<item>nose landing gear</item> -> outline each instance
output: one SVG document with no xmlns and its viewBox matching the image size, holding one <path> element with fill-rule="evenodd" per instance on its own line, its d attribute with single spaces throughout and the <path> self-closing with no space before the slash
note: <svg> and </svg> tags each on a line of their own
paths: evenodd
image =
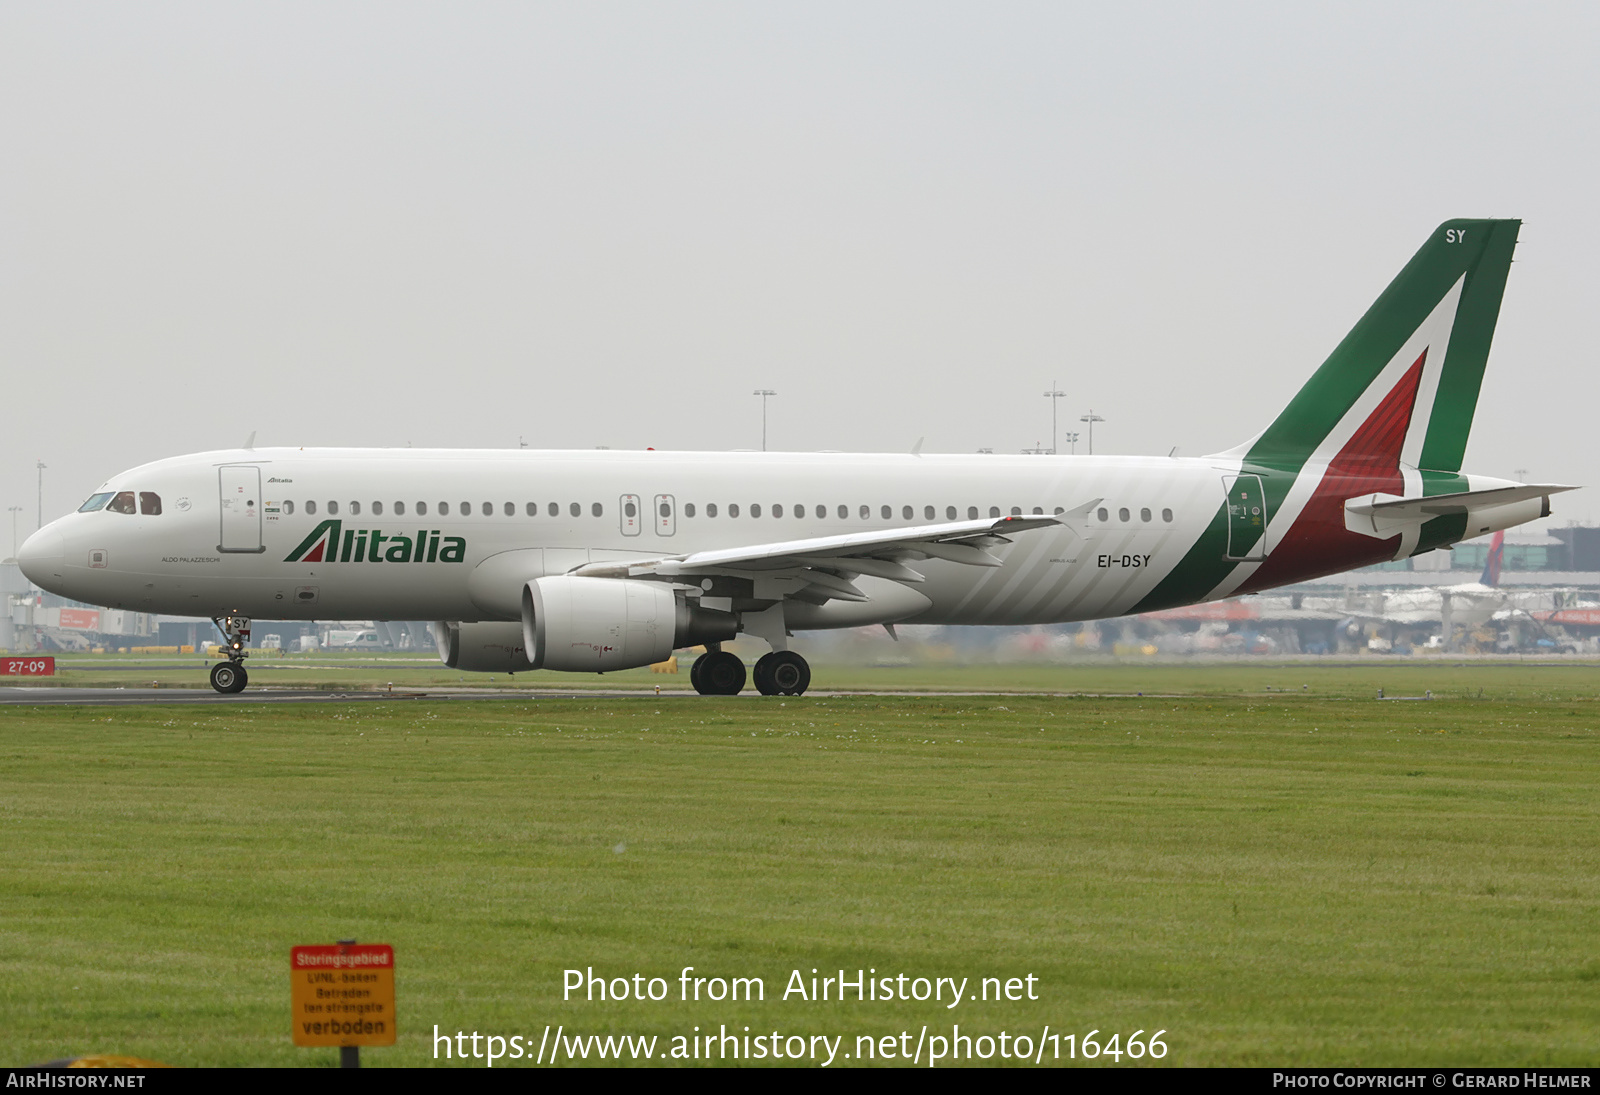
<svg viewBox="0 0 1600 1095">
<path fill-rule="evenodd" d="M 224 648 L 226 660 L 212 667 L 210 674 L 210 685 L 218 692 L 224 694 L 235 694 L 243 691 L 248 682 L 248 675 L 242 663 L 248 653 L 246 649 L 251 632 L 251 618 L 242 616 L 230 616 L 219 619 L 213 617 L 213 622 L 225 638 Z"/>
<path fill-rule="evenodd" d="M 248 683 L 247 673 L 243 666 L 229 661 L 224 661 L 213 666 L 210 672 L 210 683 L 217 692 L 225 694 L 234 694 L 242 691 Z"/>
</svg>

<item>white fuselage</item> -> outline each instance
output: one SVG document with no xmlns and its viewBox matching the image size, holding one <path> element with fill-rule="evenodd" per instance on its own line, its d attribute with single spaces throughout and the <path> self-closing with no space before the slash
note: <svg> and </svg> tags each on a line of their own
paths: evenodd
<svg viewBox="0 0 1600 1095">
<path fill-rule="evenodd" d="M 161 513 L 97 511 L 65 516 L 29 541 L 29 570 L 43 586 L 79 600 L 133 610 L 199 616 L 465 620 L 516 619 L 515 597 L 483 592 L 486 559 L 519 551 L 516 579 L 566 573 L 579 566 L 1007 514 L 1059 514 L 1062 526 L 1025 531 L 994 551 L 1004 564 L 994 569 L 932 559 L 916 564 L 928 580 L 916 589 L 931 602 L 916 623 L 1018 624 L 1103 618 L 1127 613 L 1189 550 L 1224 502 L 1224 476 L 1238 472 L 1238 460 L 1112 457 L 364 449 L 216 451 L 150 463 L 107 480 L 101 491 L 157 495 Z M 315 559 L 291 558 L 309 535 L 332 519 L 341 535 Z"/>
</svg>

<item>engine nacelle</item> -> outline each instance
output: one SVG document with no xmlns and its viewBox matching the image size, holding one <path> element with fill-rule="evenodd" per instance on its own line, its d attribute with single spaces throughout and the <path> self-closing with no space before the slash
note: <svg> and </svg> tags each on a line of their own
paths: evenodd
<svg viewBox="0 0 1600 1095">
<path fill-rule="evenodd" d="M 523 642 L 533 667 L 561 671 L 602 672 L 641 667 L 666 660 L 677 647 L 732 640 L 738 632 L 738 619 L 731 613 L 701 608 L 670 587 L 653 581 L 563 576 L 553 576 L 527 582 L 523 594 Z"/>
<path fill-rule="evenodd" d="M 441 659 L 448 668 L 474 672 L 525 672 L 534 668 L 527 656 L 521 624 L 508 622 L 461 623 L 452 621 L 437 621 L 431 626 Z"/>
</svg>

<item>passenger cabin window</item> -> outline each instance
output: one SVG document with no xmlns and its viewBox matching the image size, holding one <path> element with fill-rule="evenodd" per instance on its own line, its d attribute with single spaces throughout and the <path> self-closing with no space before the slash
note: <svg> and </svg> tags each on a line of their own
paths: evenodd
<svg viewBox="0 0 1600 1095">
<path fill-rule="evenodd" d="M 464 501 L 459 503 L 459 514 L 464 517 L 471 516 L 471 503 Z"/>
<path fill-rule="evenodd" d="M 281 503 L 283 515 L 293 515 L 295 508 L 295 503 L 292 501 L 285 501 Z"/>
<path fill-rule="evenodd" d="M 716 503 L 708 503 L 706 506 L 706 514 L 708 518 L 716 518 L 718 515 L 718 507 Z"/>
<path fill-rule="evenodd" d="M 83 513 L 94 512 L 104 509 L 113 496 L 113 492 L 103 492 L 92 495 L 79 507 L 78 512 Z"/>
<path fill-rule="evenodd" d="M 738 518 L 740 515 L 740 506 L 737 504 L 730 504 L 728 507 L 728 513 L 730 518 Z"/>
<path fill-rule="evenodd" d="M 911 520 L 913 517 L 913 510 L 911 506 L 907 505 L 902 507 L 902 519 L 907 520 Z"/>
<path fill-rule="evenodd" d="M 783 516 L 783 506 L 780 504 L 775 504 L 771 507 L 773 517 L 780 518 Z"/>
<path fill-rule="evenodd" d="M 825 519 L 827 515 L 827 508 L 823 505 L 817 505 L 815 508 L 815 516 L 820 519 Z M 841 517 L 844 516 L 844 511 L 845 507 L 839 507 Z"/>
<path fill-rule="evenodd" d="M 371 511 L 374 516 L 381 516 L 383 513 L 383 504 L 379 501 L 374 501 L 371 505 Z"/>
<path fill-rule="evenodd" d="M 550 517 L 558 517 L 560 513 L 559 504 L 555 502 L 550 502 L 547 506 L 547 512 Z"/>
<path fill-rule="evenodd" d="M 924 519 L 930 521 L 935 519 L 935 507 L 929 505 L 924 507 Z"/>
<path fill-rule="evenodd" d="M 129 491 L 117 492 L 106 508 L 111 512 L 126 514 L 134 514 L 136 510 L 133 492 Z"/>
<path fill-rule="evenodd" d="M 1126 508 L 1120 508 L 1118 512 L 1119 520 L 1124 523 L 1130 522 L 1130 511 Z"/>
<path fill-rule="evenodd" d="M 991 506 L 989 509 L 989 518 L 997 518 L 1001 516 L 1000 508 L 996 506 Z"/>
<path fill-rule="evenodd" d="M 751 504 L 750 509 L 750 514 L 752 518 L 761 518 L 761 508 L 760 504 Z"/>
<path fill-rule="evenodd" d="M 405 516 L 406 508 L 404 501 L 396 501 L 394 504 L 394 513 L 398 516 Z"/>
<path fill-rule="evenodd" d="M 1065 512 L 1064 507 L 1056 506 L 1053 511 L 1054 515 L 1059 516 L 1063 515 Z"/>
<path fill-rule="evenodd" d="M 139 492 L 140 511 L 142 515 L 162 515 L 162 503 L 158 494 L 151 492 Z"/>
<path fill-rule="evenodd" d="M 973 520 L 978 519 L 979 515 L 978 507 L 969 505 L 967 515 L 969 520 Z"/>
<path fill-rule="evenodd" d="M 428 512 L 428 504 L 424 501 L 418 501 L 416 504 L 416 513 L 420 516 L 426 516 Z"/>
<path fill-rule="evenodd" d="M 361 504 L 357 501 L 352 501 L 349 505 L 349 513 L 353 516 L 359 515 L 361 512 Z"/>
<path fill-rule="evenodd" d="M 864 520 L 869 519 L 870 517 L 870 506 L 864 504 L 859 507 L 859 517 Z"/>
<path fill-rule="evenodd" d="M 336 516 L 339 512 L 339 503 L 331 499 L 327 504 L 327 511 L 330 516 Z"/>
<path fill-rule="evenodd" d="M 1042 515 L 1043 511 L 1042 507 L 1036 507 L 1038 506 L 1032 508 L 1032 515 Z"/>
<path fill-rule="evenodd" d="M 308 500 L 306 503 L 306 511 L 308 515 L 315 515 L 317 512 L 317 503 L 313 500 Z"/>
<path fill-rule="evenodd" d="M 509 501 L 504 503 L 503 507 L 504 515 L 508 517 L 511 517 L 515 516 L 516 510 L 515 504 Z"/>
<path fill-rule="evenodd" d="M 1020 516 L 1022 512 L 1020 507 L 1013 506 L 1010 510 L 1010 516 Z"/>
<path fill-rule="evenodd" d="M 1152 514 L 1150 509 L 1146 508 L 1142 508 L 1140 511 L 1140 517 L 1141 521 L 1147 523 L 1152 520 Z"/>
<path fill-rule="evenodd" d="M 1162 520 L 1167 523 L 1171 523 L 1173 520 L 1173 511 L 1169 508 L 1164 508 L 1162 511 Z"/>
<path fill-rule="evenodd" d="M 892 508 L 886 504 L 881 507 L 881 518 L 884 520 L 888 520 L 892 518 Z"/>
<path fill-rule="evenodd" d="M 837 508 L 837 514 L 839 519 L 843 520 L 848 518 L 848 507 L 844 505 L 839 505 Z"/>
<path fill-rule="evenodd" d="M 493 516 L 494 511 L 494 507 L 492 503 L 486 501 L 481 504 L 481 508 L 483 516 Z"/>
<path fill-rule="evenodd" d="M 1102 523 L 1108 522 L 1109 518 L 1109 513 L 1107 509 L 1102 507 L 1097 510 L 1097 519 Z"/>
<path fill-rule="evenodd" d="M 536 503 L 530 502 L 526 504 L 526 514 L 530 517 L 538 517 L 538 504 Z"/>
<path fill-rule="evenodd" d="M 630 500 L 624 504 L 624 516 L 632 518 L 637 516 L 637 508 L 636 503 Z"/>
<path fill-rule="evenodd" d="M 957 511 L 955 506 L 948 506 L 946 509 L 946 516 L 947 520 L 954 521 L 957 517 Z"/>
<path fill-rule="evenodd" d="M 591 503 L 591 510 L 592 516 L 598 518 L 603 516 L 604 509 L 602 503 L 598 502 Z M 669 514 L 663 514 L 664 517 Z"/>
<path fill-rule="evenodd" d="M 696 507 L 694 503 L 685 503 L 684 508 L 684 513 L 686 517 L 691 518 L 695 517 L 696 513 Z"/>
<path fill-rule="evenodd" d="M 581 504 L 573 501 L 569 506 L 570 515 L 575 518 L 581 516 Z"/>
</svg>

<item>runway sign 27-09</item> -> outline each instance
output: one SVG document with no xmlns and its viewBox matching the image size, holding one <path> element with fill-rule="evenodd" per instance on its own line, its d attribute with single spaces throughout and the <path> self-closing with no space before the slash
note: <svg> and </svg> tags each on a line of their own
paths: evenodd
<svg viewBox="0 0 1600 1095">
<path fill-rule="evenodd" d="M 53 676 L 55 672 L 55 664 L 53 656 L 44 656 L 40 657 L 0 657 L 0 677 L 9 676 Z"/>
<path fill-rule="evenodd" d="M 301 1046 L 357 1046 L 394 1045 L 396 1040 L 394 957 L 392 946 L 380 943 L 296 946 L 291 949 L 291 1007 L 294 1044 Z"/>
</svg>

